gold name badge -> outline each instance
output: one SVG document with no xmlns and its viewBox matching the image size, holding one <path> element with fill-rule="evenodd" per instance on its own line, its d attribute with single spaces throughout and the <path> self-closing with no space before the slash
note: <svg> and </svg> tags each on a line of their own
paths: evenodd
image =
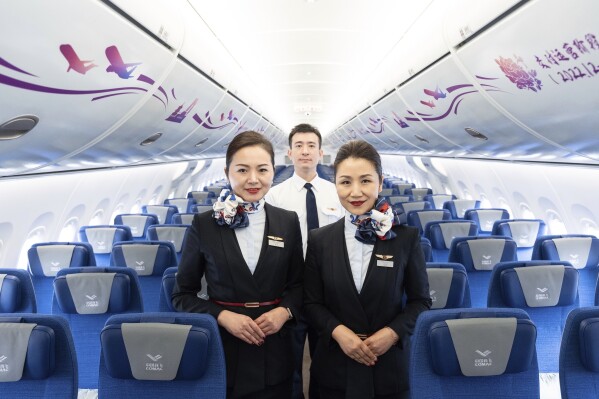
<svg viewBox="0 0 599 399">
<path fill-rule="evenodd" d="M 392 258 L 393 260 L 393 255 L 387 255 L 375 254 L 376 258 L 378 258 L 377 261 L 377 266 L 384 267 L 393 267 L 393 263 Z"/>
<path fill-rule="evenodd" d="M 275 236 L 269 236 L 271 235 L 267 236 L 268 240 L 268 244 L 271 246 L 280 247 L 280 248 L 284 248 L 284 243 L 283 238 Z"/>
</svg>

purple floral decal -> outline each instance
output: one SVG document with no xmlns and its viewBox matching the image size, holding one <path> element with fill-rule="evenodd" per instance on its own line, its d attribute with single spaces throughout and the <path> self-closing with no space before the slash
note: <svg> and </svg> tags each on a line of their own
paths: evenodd
<svg viewBox="0 0 599 399">
<path fill-rule="evenodd" d="M 494 61 L 497 63 L 507 78 L 520 89 L 528 89 L 536 92 L 541 90 L 542 82 L 536 78 L 537 72 L 533 69 L 526 71 L 523 67 L 523 62 L 520 57 L 516 57 L 516 62 L 510 58 L 504 58 L 500 56 L 500 57 Z"/>
</svg>

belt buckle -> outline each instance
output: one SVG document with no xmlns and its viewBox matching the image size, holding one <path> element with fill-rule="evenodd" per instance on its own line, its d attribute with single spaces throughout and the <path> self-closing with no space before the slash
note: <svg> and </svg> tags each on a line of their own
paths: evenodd
<svg viewBox="0 0 599 399">
<path fill-rule="evenodd" d="M 368 337 L 368 335 L 366 334 L 355 334 L 362 340 L 366 340 Z"/>
<path fill-rule="evenodd" d="M 258 308 L 260 306 L 259 302 L 246 302 L 245 304 L 244 302 L 244 307 L 247 308 Z"/>
</svg>

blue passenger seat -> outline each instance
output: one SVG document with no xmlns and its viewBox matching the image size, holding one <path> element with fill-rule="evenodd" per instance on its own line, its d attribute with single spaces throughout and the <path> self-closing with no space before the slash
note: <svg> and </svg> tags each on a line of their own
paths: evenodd
<svg viewBox="0 0 599 399">
<path fill-rule="evenodd" d="M 513 238 L 518 247 L 518 260 L 526 261 L 532 259 L 532 254 L 534 245 L 537 238 L 545 234 L 546 226 L 545 222 L 540 219 L 511 219 L 507 220 L 499 220 L 494 223 L 492 231 L 492 235 L 501 235 Z"/>
<path fill-rule="evenodd" d="M 467 273 L 463 265 L 456 263 L 447 263 L 431 262 L 426 264 L 426 269 L 428 276 L 430 294 L 432 301 L 432 309 L 459 308 L 466 308 L 471 307 L 471 296 Z"/>
<path fill-rule="evenodd" d="M 37 305 L 36 296 L 31 276 L 28 271 L 24 270 L 9 268 L 0 268 L 0 314 L 5 313 L 37 313 Z"/>
<path fill-rule="evenodd" d="M 185 242 L 190 225 L 182 224 L 170 224 L 168 225 L 154 225 L 149 227 L 148 234 L 149 239 L 155 241 L 166 241 L 170 242 L 174 245 L 177 257 L 177 261 L 180 261 L 181 256 L 185 243 Z"/>
<path fill-rule="evenodd" d="M 498 220 L 503 220 L 511 218 L 509 214 L 506 209 L 498 208 L 484 208 L 482 209 L 470 209 L 465 211 L 464 215 L 464 219 L 469 220 L 473 220 L 477 224 L 479 231 L 479 235 L 491 235 L 494 223 Z"/>
<path fill-rule="evenodd" d="M 110 263 L 110 255 L 112 250 L 112 246 L 115 242 L 124 241 L 131 241 L 132 239 L 131 229 L 127 226 L 123 225 L 96 225 L 94 226 L 82 226 L 79 231 L 80 238 L 82 242 L 90 243 L 92 246 L 96 261 L 96 266 L 108 266 Z"/>
<path fill-rule="evenodd" d="M 427 223 L 424 232 L 424 237 L 430 240 L 433 252 L 432 255 L 434 262 L 447 262 L 452 241 L 457 238 L 462 237 L 472 237 L 477 235 L 477 229 L 476 225 L 473 221 L 459 220 L 444 220 L 442 221 L 436 221 Z"/>
<path fill-rule="evenodd" d="M 149 214 L 120 214 L 115 216 L 114 223 L 116 225 L 125 225 L 129 227 L 131 231 L 133 241 L 142 241 L 147 239 L 147 229 L 150 225 L 159 224 L 157 215 Z"/>
</svg>

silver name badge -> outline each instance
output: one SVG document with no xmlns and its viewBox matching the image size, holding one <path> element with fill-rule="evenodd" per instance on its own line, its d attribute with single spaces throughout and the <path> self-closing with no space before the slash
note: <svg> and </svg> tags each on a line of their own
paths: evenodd
<svg viewBox="0 0 599 399">
<path fill-rule="evenodd" d="M 268 243 L 271 247 L 272 246 L 283 248 L 284 248 L 284 242 L 282 241 L 278 241 L 270 239 L 269 238 Z"/>
<path fill-rule="evenodd" d="M 393 267 L 393 261 L 391 261 L 377 260 L 377 261 L 376 265 L 382 267 Z"/>
</svg>

